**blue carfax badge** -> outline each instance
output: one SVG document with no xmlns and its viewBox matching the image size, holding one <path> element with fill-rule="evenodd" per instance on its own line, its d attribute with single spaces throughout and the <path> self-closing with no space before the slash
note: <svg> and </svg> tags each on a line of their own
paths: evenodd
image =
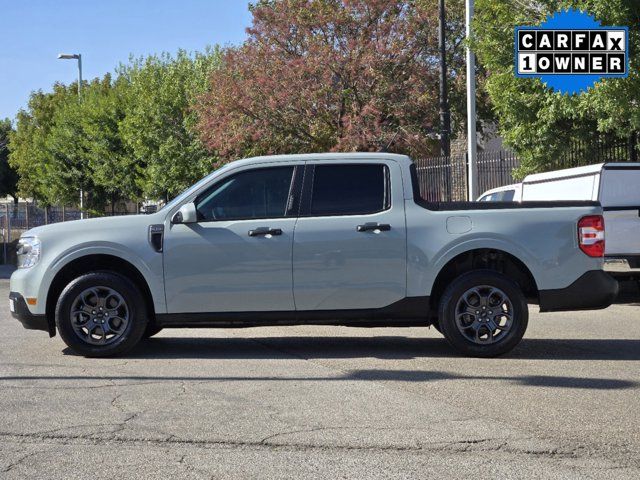
<svg viewBox="0 0 640 480">
<path fill-rule="evenodd" d="M 515 72 L 518 77 L 538 77 L 550 88 L 558 92 L 572 94 L 584 92 L 602 78 L 623 78 L 629 75 L 628 37 L 628 26 L 602 26 L 593 16 L 581 11 L 571 9 L 553 14 L 538 27 L 520 26 L 515 28 Z"/>
</svg>

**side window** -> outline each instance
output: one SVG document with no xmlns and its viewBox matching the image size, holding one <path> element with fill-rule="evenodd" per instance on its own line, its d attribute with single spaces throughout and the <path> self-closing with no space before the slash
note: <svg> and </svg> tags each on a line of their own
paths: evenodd
<svg viewBox="0 0 640 480">
<path fill-rule="evenodd" d="M 294 167 L 288 166 L 286 167 L 263 168 L 241 172 L 225 179 L 215 185 L 197 198 L 195 203 L 200 221 L 252 219 L 285 217 Z"/>
<path fill-rule="evenodd" d="M 501 201 L 508 202 L 514 202 L 515 190 L 507 190 L 505 191 L 504 191 Z"/>
<path fill-rule="evenodd" d="M 368 214 L 382 211 L 390 207 L 390 193 L 388 169 L 384 164 L 356 164 L 350 165 L 340 164 L 338 165 L 316 165 L 311 194 L 309 214 L 313 216 L 342 215 Z"/>
</svg>

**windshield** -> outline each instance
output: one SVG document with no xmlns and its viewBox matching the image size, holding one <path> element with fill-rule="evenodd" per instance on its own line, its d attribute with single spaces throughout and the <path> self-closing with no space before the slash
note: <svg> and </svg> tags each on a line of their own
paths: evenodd
<svg viewBox="0 0 640 480">
<path fill-rule="evenodd" d="M 215 170 L 208 175 L 203 178 L 193 185 L 189 187 L 177 196 L 162 207 L 159 212 L 168 210 L 181 203 L 194 192 L 200 189 L 204 185 L 209 182 L 210 178 L 215 175 L 227 169 L 229 164 L 228 164 L 216 170 Z"/>
</svg>

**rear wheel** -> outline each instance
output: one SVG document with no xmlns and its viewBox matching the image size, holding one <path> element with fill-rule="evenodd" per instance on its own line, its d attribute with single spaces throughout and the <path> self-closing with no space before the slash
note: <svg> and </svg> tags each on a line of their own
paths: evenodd
<svg viewBox="0 0 640 480">
<path fill-rule="evenodd" d="M 135 346 L 142 337 L 147 326 L 147 315 L 144 298 L 137 287 L 127 278 L 111 272 L 97 272 L 83 275 L 72 281 L 63 291 L 57 303 L 55 315 L 57 327 L 64 342 L 75 352 L 90 357 L 101 357 L 123 354 Z"/>
<path fill-rule="evenodd" d="M 509 352 L 521 341 L 528 324 L 528 309 L 526 300 L 519 286 L 509 278 L 497 272 L 489 270 L 478 270 L 461 275 L 449 285 L 442 297 L 439 310 L 439 324 L 440 330 L 451 345 L 459 351 L 467 355 L 481 357 L 492 357 Z"/>
</svg>

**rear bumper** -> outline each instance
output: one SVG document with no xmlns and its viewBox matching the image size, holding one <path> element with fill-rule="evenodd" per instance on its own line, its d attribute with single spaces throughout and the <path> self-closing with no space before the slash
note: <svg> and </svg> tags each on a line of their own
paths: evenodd
<svg viewBox="0 0 640 480">
<path fill-rule="evenodd" d="M 24 298 L 21 294 L 14 292 L 10 292 L 9 299 L 11 312 L 12 316 L 21 322 L 24 328 L 32 330 L 42 330 L 50 333 L 50 330 L 46 315 L 38 315 L 30 313 Z"/>
<path fill-rule="evenodd" d="M 613 256 L 609 256 L 605 257 L 604 270 L 617 278 L 627 278 L 640 277 L 640 255 L 617 255 Z"/>
<path fill-rule="evenodd" d="M 619 288 L 618 282 L 606 272 L 602 270 L 594 270 L 585 273 L 568 287 L 562 289 L 548 290 L 541 290 L 539 293 L 540 307 L 541 312 L 581 310 L 594 310 L 606 308 L 612 304 L 617 296 Z"/>
</svg>

